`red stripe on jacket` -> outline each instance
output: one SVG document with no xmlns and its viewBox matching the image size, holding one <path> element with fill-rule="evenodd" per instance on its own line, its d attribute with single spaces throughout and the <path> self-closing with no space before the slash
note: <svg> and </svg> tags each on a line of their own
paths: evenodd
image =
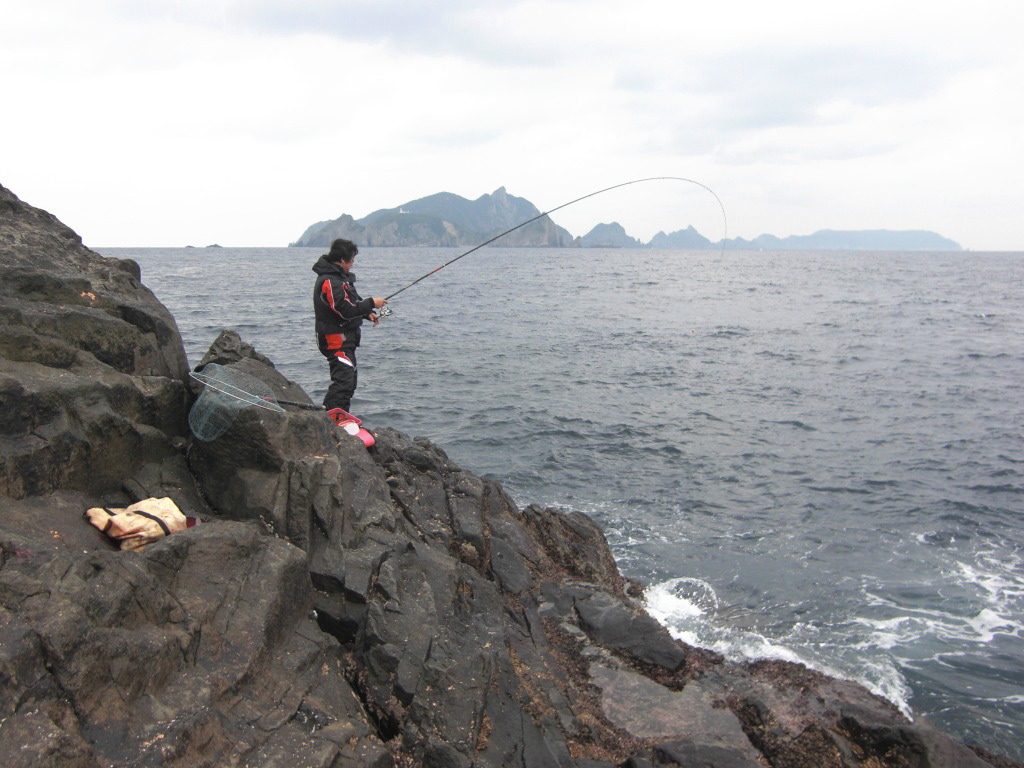
<svg viewBox="0 0 1024 768">
<path fill-rule="evenodd" d="M 321 287 L 321 291 L 329 308 L 337 315 L 343 319 L 347 320 L 352 318 L 344 315 L 336 304 L 330 279 L 329 278 L 324 280 Z M 357 304 L 349 297 L 349 285 L 346 281 L 343 285 L 343 295 L 342 299 L 344 303 L 356 310 Z"/>
<path fill-rule="evenodd" d="M 331 282 L 329 278 L 324 280 L 321 286 L 321 293 L 331 311 L 340 316 L 342 316 L 335 304 Z"/>
</svg>

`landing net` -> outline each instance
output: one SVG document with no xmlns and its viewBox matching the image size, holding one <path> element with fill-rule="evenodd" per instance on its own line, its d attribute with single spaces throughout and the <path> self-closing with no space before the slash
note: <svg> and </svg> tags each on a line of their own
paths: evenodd
<svg viewBox="0 0 1024 768">
<path fill-rule="evenodd" d="M 203 367 L 201 371 L 190 371 L 190 377 L 204 384 L 204 389 L 189 412 L 189 425 L 196 438 L 205 442 L 213 441 L 225 433 L 231 426 L 242 409 L 253 406 L 279 413 L 286 412 L 278 403 L 270 387 L 260 379 L 232 368 L 210 363 Z"/>
</svg>

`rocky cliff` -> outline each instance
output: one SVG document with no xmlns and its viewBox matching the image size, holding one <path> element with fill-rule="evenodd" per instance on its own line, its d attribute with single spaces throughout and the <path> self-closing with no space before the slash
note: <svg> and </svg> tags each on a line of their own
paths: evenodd
<svg viewBox="0 0 1024 768">
<path fill-rule="evenodd" d="M 783 662 L 736 664 L 675 641 L 644 611 L 635 586 L 621 578 L 600 529 L 585 516 L 516 504 L 497 484 L 461 469 L 433 443 L 382 427 L 370 452 L 316 410 L 289 405 L 285 413 L 243 408 L 224 436 L 205 444 L 188 435 L 187 412 L 196 396 L 173 319 L 141 282 L 138 265 L 93 254 L 66 226 L 0 189 L 0 567 L 0 750 L 5 766 L 269 766 L 598 767 L 837 768 L 892 766 L 983 768 L 1011 763 L 955 742 L 923 722 L 913 722 L 859 686 Z M 121 507 L 151 497 L 171 497 L 185 513 L 206 521 L 134 552 L 122 551 L 81 516 L 89 506 Z M 225 331 L 204 358 L 261 377 L 281 400 L 308 404 L 306 394 L 234 333 Z"/>
</svg>

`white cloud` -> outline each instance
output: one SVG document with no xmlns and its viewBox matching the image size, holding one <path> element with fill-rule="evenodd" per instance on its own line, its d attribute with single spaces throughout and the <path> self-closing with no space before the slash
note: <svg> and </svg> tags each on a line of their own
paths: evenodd
<svg viewBox="0 0 1024 768">
<path fill-rule="evenodd" d="M 25 200 L 54 212 L 93 245 L 283 244 L 298 237 L 309 223 L 347 213 L 357 216 L 441 190 L 473 198 L 502 186 L 546 209 L 610 184 L 647 176 L 686 176 L 710 185 L 727 204 L 731 235 L 801 234 L 824 228 L 930 228 L 975 249 L 1024 249 L 1017 222 L 1021 205 L 1024 60 L 1013 37 L 1022 13 L 1008 0 L 961 4 L 868 2 L 842 7 L 803 2 L 725 2 L 691 7 L 666 0 L 559 2 L 344 2 L 337 0 L 180 0 L 173 2 L 39 0 L 7 8 L 0 34 L 0 77 L 8 108 L 0 129 L 5 154 L 0 181 Z M 711 197 L 652 183 L 560 212 L 555 219 L 579 235 L 605 216 L 617 219 L 638 238 L 691 224 L 714 239 L 720 226 Z"/>
</svg>

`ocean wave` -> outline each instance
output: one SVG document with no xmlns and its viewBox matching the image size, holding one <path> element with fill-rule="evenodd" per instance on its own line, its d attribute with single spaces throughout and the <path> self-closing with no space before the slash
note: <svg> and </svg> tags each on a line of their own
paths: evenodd
<svg viewBox="0 0 1024 768">
<path fill-rule="evenodd" d="M 763 423 L 776 424 L 782 426 L 789 426 L 798 429 L 811 432 L 817 431 L 817 428 L 814 427 L 799 420 L 782 420 L 778 421 L 767 421 Z"/>
<path fill-rule="evenodd" d="M 736 662 L 772 659 L 803 665 L 835 678 L 855 681 L 892 703 L 908 717 L 913 717 L 910 705 L 911 689 L 896 663 L 887 655 L 861 653 L 841 664 L 833 651 L 827 648 L 823 651 L 807 641 L 807 625 L 800 623 L 792 630 L 788 639 L 776 640 L 752 629 L 740 629 L 715 621 L 721 606 L 712 586 L 704 580 L 688 577 L 678 577 L 652 585 L 644 591 L 644 602 L 649 613 L 668 629 L 673 637 L 692 646 L 715 651 L 727 659 Z"/>
<path fill-rule="evenodd" d="M 865 494 L 870 494 L 872 491 L 866 488 L 855 488 L 839 486 L 821 486 L 807 485 L 806 487 L 812 490 L 820 492 L 829 493 Z"/>
<path fill-rule="evenodd" d="M 997 494 L 1001 493 L 1020 494 L 1024 493 L 1024 487 L 1009 484 L 989 485 L 980 484 L 976 485 L 968 486 L 968 491 Z"/>
<path fill-rule="evenodd" d="M 891 649 L 906 661 L 936 660 L 957 652 L 988 647 L 1002 636 L 1015 642 L 1024 640 L 1024 579 L 1019 572 L 1020 561 L 996 562 L 989 556 L 981 556 L 974 563 L 956 562 L 952 568 L 960 593 L 955 599 L 931 585 L 897 591 L 889 589 L 884 593 L 870 589 L 865 590 L 866 603 L 872 610 L 871 614 L 858 616 L 854 621 L 868 629 L 868 635 L 862 642 L 863 646 Z"/>
</svg>

